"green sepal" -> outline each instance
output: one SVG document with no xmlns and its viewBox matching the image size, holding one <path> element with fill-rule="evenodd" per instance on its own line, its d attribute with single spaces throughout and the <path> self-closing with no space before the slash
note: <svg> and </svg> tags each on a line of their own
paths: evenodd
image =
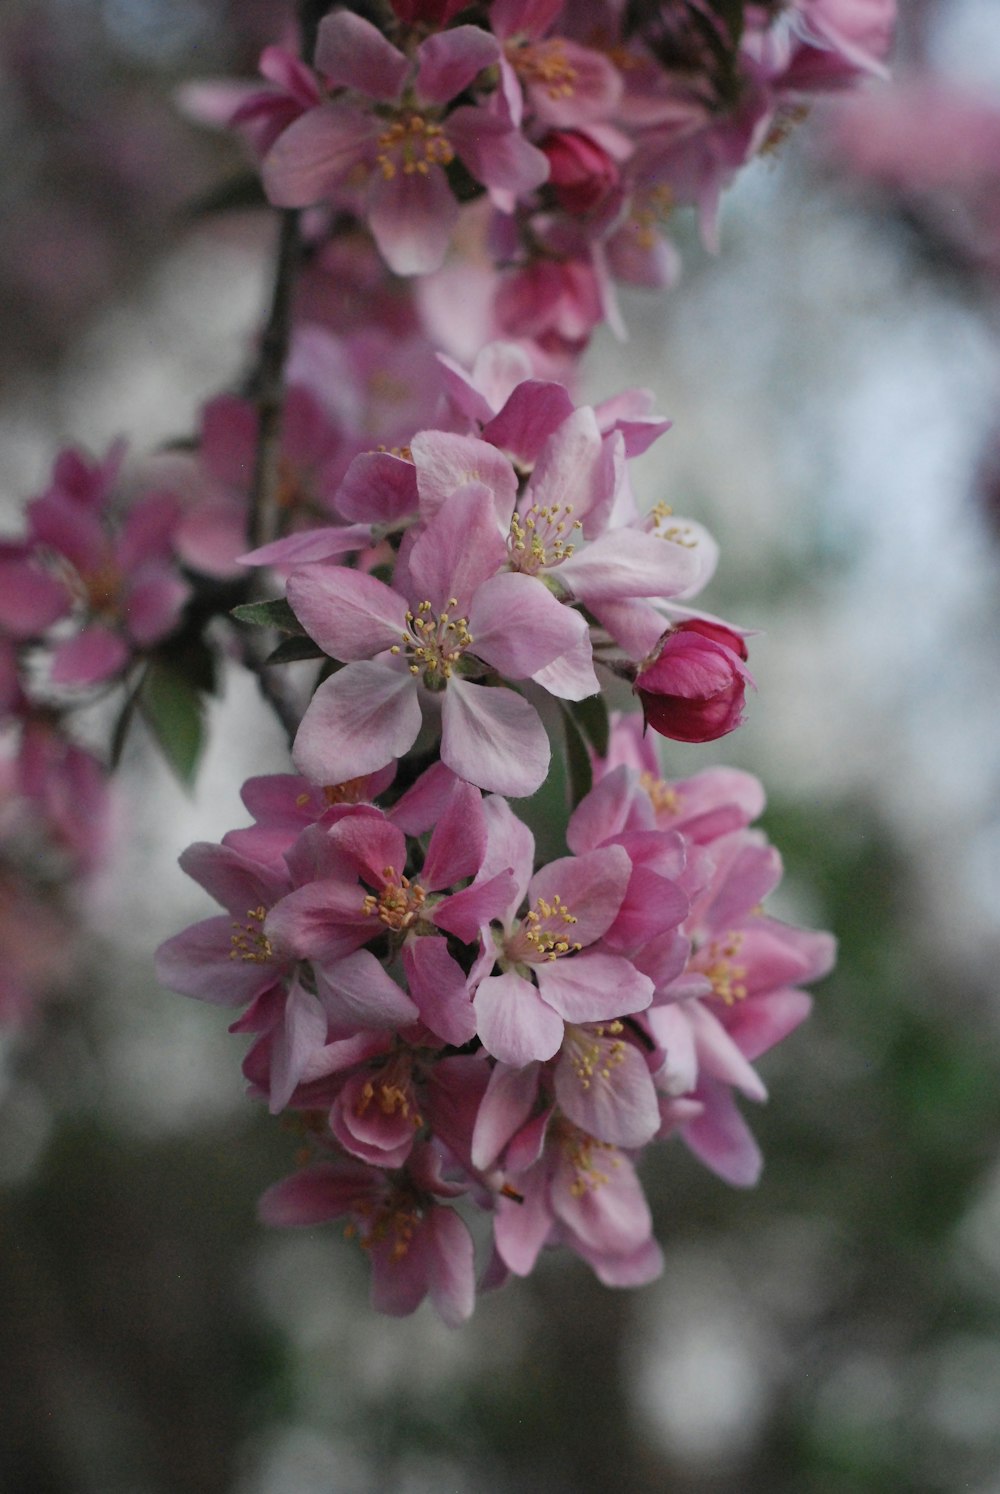
<svg viewBox="0 0 1000 1494">
<path fill-rule="evenodd" d="M 238 621 L 251 625 L 271 627 L 290 635 L 307 636 L 306 631 L 285 598 L 242 604 L 233 608 L 230 615 Z"/>
</svg>

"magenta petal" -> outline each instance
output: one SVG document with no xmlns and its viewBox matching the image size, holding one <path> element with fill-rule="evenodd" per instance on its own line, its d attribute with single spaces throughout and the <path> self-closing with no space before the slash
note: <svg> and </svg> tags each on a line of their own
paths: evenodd
<svg viewBox="0 0 1000 1494">
<path fill-rule="evenodd" d="M 529 379 L 520 383 L 512 392 L 500 411 L 483 429 L 483 439 L 509 453 L 521 462 L 530 465 L 534 464 L 547 440 L 573 412 L 574 406 L 567 390 L 559 383 Z"/>
<path fill-rule="evenodd" d="M 503 1064 L 496 1064 L 493 1069 L 476 1117 L 472 1140 L 471 1157 L 474 1166 L 483 1172 L 491 1167 L 515 1132 L 529 1119 L 538 1091 L 540 1070 L 532 1064 L 520 1069 L 510 1068 Z"/>
<path fill-rule="evenodd" d="M 129 657 L 129 647 L 120 635 L 100 625 L 95 625 L 55 647 L 52 658 L 51 677 L 52 684 L 85 687 L 110 678 L 124 667 Z"/>
<path fill-rule="evenodd" d="M 511 971 L 496 977 L 489 977 L 480 983 L 474 999 L 478 1033 L 487 1051 L 504 1063 L 519 1069 L 532 1061 L 546 1061 L 557 1052 L 562 1042 L 564 1030 L 563 1021 L 543 1000 L 533 984 Z"/>
<path fill-rule="evenodd" d="M 353 952 L 372 935 L 371 920 L 364 910 L 364 892 L 355 881 L 318 880 L 308 882 L 274 904 L 266 919 L 265 932 L 272 945 L 285 951 L 290 956 L 321 962 L 335 961 Z"/>
<path fill-rule="evenodd" d="M 428 890 L 437 891 L 474 876 L 479 870 L 486 849 L 487 831 L 481 795 L 473 786 L 459 780 L 455 785 L 448 805 L 435 825 L 425 857 L 420 880 Z"/>
<path fill-rule="evenodd" d="M 273 962 L 257 962 L 231 959 L 232 920 L 227 917 L 215 917 L 192 926 L 164 942 L 156 951 L 155 964 L 157 979 L 165 988 L 212 1004 L 239 1006 L 249 1003 L 274 984 L 281 974 L 281 966 Z"/>
<path fill-rule="evenodd" d="M 347 661 L 368 659 L 400 643 L 407 633 L 405 600 L 383 582 L 364 572 L 318 562 L 298 568 L 289 578 L 287 589 L 288 600 L 303 627 L 322 649 L 336 659 Z"/>
<path fill-rule="evenodd" d="M 495 37 L 476 26 L 465 25 L 431 35 L 417 48 L 418 71 L 414 87 L 417 96 L 423 103 L 444 104 L 468 87 L 482 70 L 498 61 L 501 51 Z"/>
<path fill-rule="evenodd" d="M 293 760 L 298 771 L 317 784 L 337 784 L 371 773 L 404 754 L 412 745 L 420 730 L 421 712 L 415 682 L 408 671 L 398 671 L 378 661 L 361 661 L 350 664 L 319 686 L 304 715 L 293 746 Z"/>
<path fill-rule="evenodd" d="M 578 1253 L 592 1268 L 597 1278 L 603 1285 L 614 1288 L 632 1288 L 645 1285 L 655 1280 L 662 1274 L 664 1267 L 663 1252 L 655 1240 L 649 1239 L 630 1253 L 606 1255 L 598 1252 L 592 1252 L 582 1245 L 577 1245 Z"/>
<path fill-rule="evenodd" d="M 712 1012 L 699 1002 L 692 1002 L 686 1009 L 686 1015 L 693 1029 L 700 1073 L 727 1085 L 737 1088 L 750 1099 L 761 1102 L 767 1099 L 766 1088 L 742 1052 Z"/>
<path fill-rule="evenodd" d="M 348 11 L 339 11 L 324 17 L 319 26 L 314 60 L 317 67 L 332 83 L 361 92 L 383 102 L 391 102 L 397 98 L 402 88 L 409 66 L 406 56 L 392 45 L 372 23 Z"/>
<path fill-rule="evenodd" d="M 375 1176 L 368 1165 L 348 1159 L 332 1164 L 319 1164 L 287 1177 L 268 1189 L 259 1201 L 258 1212 L 263 1222 L 277 1226 L 304 1226 L 326 1221 L 348 1212 L 356 1202 L 370 1194 Z"/>
<path fill-rule="evenodd" d="M 240 565 L 291 567 L 318 561 L 335 559 L 342 555 L 369 547 L 372 543 L 371 524 L 359 523 L 347 526 L 327 525 L 293 533 L 238 557 Z"/>
<path fill-rule="evenodd" d="M 476 1031 L 476 1022 L 466 978 L 461 968 L 448 952 L 445 938 L 424 936 L 414 940 L 404 948 L 403 957 L 410 992 L 425 1025 L 444 1042 L 459 1047 L 470 1041 Z"/>
<path fill-rule="evenodd" d="M 759 1181 L 763 1161 L 759 1148 L 728 1090 L 705 1080 L 699 1087 L 698 1096 L 705 1104 L 703 1114 L 682 1127 L 681 1135 L 692 1152 L 708 1167 L 725 1181 L 736 1187 L 752 1187 Z"/>
<path fill-rule="evenodd" d="M 286 1106 L 302 1076 L 311 1055 L 325 1043 L 327 1032 L 326 1015 L 316 996 L 304 989 L 296 980 L 289 991 L 285 1007 L 284 1022 L 275 1037 L 272 1053 L 269 1107 L 271 1114 L 277 1114 Z"/>
<path fill-rule="evenodd" d="M 812 1000 L 805 992 L 791 988 L 781 988 L 742 1003 L 728 1027 L 729 1034 L 746 1058 L 752 1061 L 779 1042 L 805 1020 L 812 1008 Z"/>
<path fill-rule="evenodd" d="M 584 951 L 576 955 L 538 964 L 535 968 L 540 992 L 545 1002 L 567 1021 L 575 1023 L 608 1020 L 643 1010 L 651 1003 L 654 988 L 652 982 L 623 957 L 596 951 Z"/>
<path fill-rule="evenodd" d="M 418 506 L 417 475 L 413 462 L 386 452 L 362 452 L 352 461 L 334 497 L 334 504 L 338 512 L 348 519 L 369 523 L 392 523 L 415 512 Z"/>
<path fill-rule="evenodd" d="M 181 611 L 191 592 L 191 587 L 178 575 L 163 570 L 153 574 L 138 578 L 128 592 L 123 610 L 125 623 L 131 636 L 143 647 L 162 638 L 176 626 Z"/>
<path fill-rule="evenodd" d="M 463 163 L 474 177 L 488 187 L 497 188 L 519 195 L 533 191 L 549 177 L 549 163 L 546 155 L 528 142 L 519 131 L 506 121 L 481 107 L 463 106 L 449 114 L 447 126 L 448 136 Z"/>
<path fill-rule="evenodd" d="M 427 174 L 398 171 L 387 179 L 380 171 L 373 176 L 368 195 L 368 223 L 381 253 L 394 273 L 405 276 L 432 273 L 442 265 L 460 210 L 442 168 L 432 164 Z"/>
<path fill-rule="evenodd" d="M 356 167 L 369 159 L 377 130 L 377 123 L 353 107 L 343 103 L 324 103 L 304 113 L 281 134 L 262 163 L 263 184 L 270 202 L 277 207 L 306 207 L 318 202 L 335 190 Z"/>
<path fill-rule="evenodd" d="M 531 505 L 558 508 L 570 507 L 574 517 L 582 520 L 604 495 L 607 484 L 602 439 L 594 411 L 589 407 L 583 406 L 575 409 L 556 429 L 542 448 L 525 493 L 522 510 Z"/>
<path fill-rule="evenodd" d="M 283 866 L 278 873 L 227 844 L 221 845 L 209 842 L 196 842 L 189 846 L 179 857 L 180 868 L 202 887 L 218 902 L 241 920 L 260 905 L 269 908 L 288 888 Z"/>
<path fill-rule="evenodd" d="M 314 968 L 318 995 L 333 1025 L 345 1025 L 376 1029 L 391 1028 L 408 1025 L 417 1019 L 419 1014 L 417 1007 L 397 983 L 391 979 L 375 956 L 369 950 L 360 950 L 328 966 Z"/>
<path fill-rule="evenodd" d="M 28 639 L 40 633 L 69 610 L 70 598 L 66 586 L 34 567 L 24 559 L 0 561 L 0 629 L 16 639 Z"/>
<path fill-rule="evenodd" d="M 437 927 L 454 934 L 465 943 L 473 943 L 479 930 L 494 920 L 502 920 L 512 902 L 519 901 L 513 869 L 507 868 L 492 877 L 474 882 L 467 888 L 442 900 L 431 912 L 431 920 Z"/>
<path fill-rule="evenodd" d="M 535 709 L 519 695 L 500 687 L 486 687 L 453 678 L 445 691 L 442 712 L 441 758 L 457 775 L 487 791 L 512 797 L 522 797 L 534 793 L 546 778 L 550 757 L 548 738 Z"/>
</svg>

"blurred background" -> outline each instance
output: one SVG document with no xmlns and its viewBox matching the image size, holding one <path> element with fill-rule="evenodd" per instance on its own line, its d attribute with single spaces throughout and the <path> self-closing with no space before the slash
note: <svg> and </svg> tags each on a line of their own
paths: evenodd
<svg viewBox="0 0 1000 1494">
<path fill-rule="evenodd" d="M 174 865 L 183 846 L 245 822 L 237 791 L 245 776 L 287 766 L 281 734 L 238 674 L 228 678 L 195 794 L 186 796 L 137 735 L 124 757 L 117 855 L 94 890 L 81 952 L 31 1025 L 0 1037 L 0 1489 L 6 1494 L 476 1494 L 480 1491 L 674 1491 L 678 1494 L 852 1494 L 857 1491 L 1000 1494 L 1000 1030 L 997 986 L 1000 738 L 1000 32 L 994 0 L 907 0 L 893 85 L 815 112 L 772 160 L 752 167 L 724 203 L 722 255 L 710 260 L 679 218 L 685 273 L 673 294 L 624 298 L 629 343 L 597 338 L 586 367 L 592 397 L 647 383 L 676 426 L 635 468 L 639 495 L 705 521 L 721 541 L 722 565 L 705 604 L 756 630 L 751 723 L 714 748 L 670 748 L 670 775 L 722 760 L 759 772 L 770 793 L 765 825 L 787 860 L 777 913 L 839 934 L 840 966 L 818 990 L 814 1019 L 761 1065 L 773 1099 L 750 1117 L 768 1160 L 758 1189 L 732 1192 L 677 1145 L 649 1155 L 644 1176 L 668 1262 L 662 1280 L 636 1293 L 603 1290 L 577 1260 L 559 1255 L 481 1304 L 465 1330 L 445 1330 L 427 1309 L 399 1322 L 369 1312 L 365 1262 L 334 1228 L 271 1234 L 255 1222 L 256 1196 L 289 1169 L 295 1142 L 246 1099 L 224 1013 L 157 990 L 149 956 L 159 940 L 210 910 Z M 119 434 L 143 450 L 191 432 L 202 400 L 240 376 L 266 301 L 272 224 L 252 211 L 203 220 L 188 207 L 240 164 L 236 147 L 182 119 L 171 98 L 182 80 L 248 75 L 281 20 L 270 0 L 7 0 L 0 21 L 0 421 L 4 532 L 67 440 L 99 453 Z"/>
</svg>

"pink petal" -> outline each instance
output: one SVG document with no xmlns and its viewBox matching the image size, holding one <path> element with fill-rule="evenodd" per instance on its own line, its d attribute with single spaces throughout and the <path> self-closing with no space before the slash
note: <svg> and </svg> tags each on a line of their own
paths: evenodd
<svg viewBox="0 0 1000 1494">
<path fill-rule="evenodd" d="M 523 465 L 534 465 L 545 443 L 573 412 L 574 406 L 567 390 L 559 383 L 530 379 L 526 379 L 513 390 L 500 411 L 483 429 L 483 439 L 511 455 Z"/>
<path fill-rule="evenodd" d="M 240 556 L 240 565 L 287 567 L 304 565 L 312 562 L 335 559 L 342 555 L 368 548 L 372 543 L 371 525 L 362 523 L 348 526 L 328 525 L 312 529 L 298 531 Z"/>
<path fill-rule="evenodd" d="M 431 1210 L 426 1226 L 430 1234 L 428 1269 L 428 1287 L 431 1300 L 444 1322 L 451 1327 L 458 1327 L 471 1316 L 475 1303 L 475 1268 L 473 1242 L 466 1226 L 454 1209 L 437 1207 Z"/>
<path fill-rule="evenodd" d="M 797 989 L 781 988 L 741 1003 L 731 1024 L 727 1022 L 729 1034 L 746 1058 L 752 1061 L 784 1038 L 809 1016 L 813 1002 L 807 994 Z"/>
<path fill-rule="evenodd" d="M 418 1007 L 385 971 L 380 961 L 368 950 L 359 950 L 331 965 L 314 968 L 317 992 L 327 1014 L 334 1025 L 380 1029 L 407 1026 L 419 1017 Z"/>
<path fill-rule="evenodd" d="M 523 1196 L 522 1203 L 500 1196 L 493 1225 L 497 1251 L 509 1269 L 519 1276 L 528 1276 L 534 1268 L 539 1254 L 552 1232 L 553 1220 L 548 1201 L 548 1189 L 543 1168 L 540 1164 L 527 1179 L 516 1179 Z"/>
<path fill-rule="evenodd" d="M 736 1187 L 752 1187 L 759 1181 L 763 1161 L 759 1148 L 727 1089 L 706 1081 L 699 1088 L 698 1097 L 706 1103 L 704 1113 L 681 1128 L 681 1134 L 689 1149 L 708 1167 L 725 1181 Z"/>
<path fill-rule="evenodd" d="M 334 497 L 334 505 L 345 518 L 372 524 L 391 523 L 416 512 L 418 506 L 417 473 L 413 462 L 386 452 L 364 452 L 355 457 Z"/>
<path fill-rule="evenodd" d="M 336 659 L 347 661 L 368 659 L 400 643 L 407 633 L 406 602 L 397 592 L 367 573 L 343 567 L 317 563 L 299 568 L 290 577 L 287 586 L 288 600 L 300 622 L 322 649 Z"/>
<path fill-rule="evenodd" d="M 631 529 L 618 529 L 604 534 L 562 562 L 558 570 L 558 578 L 576 598 L 588 604 L 619 601 L 628 598 L 669 598 L 686 589 L 697 579 L 702 566 L 696 550 Z"/>
<path fill-rule="evenodd" d="M 383 102 L 392 102 L 398 97 L 409 69 L 408 60 L 372 23 L 348 11 L 338 11 L 323 18 L 319 25 L 314 60 L 317 67 L 333 84 L 356 90 Z"/>
<path fill-rule="evenodd" d="M 631 1254 L 649 1238 L 652 1228 L 651 1215 L 640 1183 L 627 1158 L 599 1152 L 593 1158 L 594 1170 L 599 1176 L 586 1172 L 580 1173 L 572 1166 L 561 1166 L 553 1178 L 551 1188 L 552 1207 L 560 1221 L 587 1246 L 603 1255 Z"/>
<path fill-rule="evenodd" d="M 517 476 L 509 461 L 491 445 L 472 437 L 441 431 L 419 432 L 410 443 L 420 498 L 420 512 L 425 519 L 433 518 L 447 498 L 458 489 L 471 484 L 484 484 L 493 493 L 496 510 L 495 521 L 506 531 L 513 513 L 517 490 Z"/>
<path fill-rule="evenodd" d="M 53 684 L 84 687 L 95 684 L 111 677 L 120 671 L 129 660 L 130 650 L 121 635 L 99 625 L 94 625 L 55 647 L 53 651 L 50 677 Z"/>
<path fill-rule="evenodd" d="M 563 1020 L 543 1002 L 535 986 L 511 971 L 496 977 L 489 977 L 480 983 L 474 998 L 478 1034 L 486 1050 L 503 1063 L 518 1069 L 535 1060 L 544 1061 L 554 1056 L 562 1043 L 564 1028 Z"/>
<path fill-rule="evenodd" d="M 476 1117 L 472 1140 L 471 1157 L 476 1168 L 484 1172 L 491 1167 L 515 1132 L 528 1120 L 538 1094 L 539 1068 L 532 1063 L 523 1068 L 510 1068 L 503 1064 L 496 1064 L 493 1069 Z"/>
<path fill-rule="evenodd" d="M 191 592 L 191 587 L 178 574 L 162 571 L 136 580 L 135 584 L 129 588 L 123 607 L 124 620 L 129 632 L 138 644 L 145 646 L 157 641 L 173 630 L 179 620 L 180 614 Z"/>
<path fill-rule="evenodd" d="M 318 784 L 340 783 L 371 773 L 403 755 L 415 741 L 421 727 L 421 711 L 415 682 L 408 671 L 398 671 L 377 661 L 362 661 L 349 664 L 318 687 L 302 719 L 293 748 L 293 762 L 300 773 Z"/>
<path fill-rule="evenodd" d="M 499 61 L 500 49 L 495 37 L 477 26 L 464 25 L 430 35 L 417 49 L 418 71 L 414 86 L 415 95 L 424 103 L 445 104 L 470 85 L 482 70 Z"/>
<path fill-rule="evenodd" d="M 444 899 L 431 910 L 430 919 L 437 927 L 454 934 L 464 943 L 474 943 L 479 931 L 494 920 L 502 921 L 512 902 L 516 905 L 519 897 L 515 890 L 514 870 L 506 868 L 489 879 L 478 879 L 465 889 Z"/>
<path fill-rule="evenodd" d="M 0 627 L 4 632 L 18 640 L 28 639 L 41 633 L 70 609 L 70 596 L 64 585 L 33 566 L 26 560 L 0 560 Z"/>
<path fill-rule="evenodd" d="M 633 864 L 621 846 L 608 846 L 577 856 L 561 858 L 543 867 L 532 879 L 528 889 L 528 902 L 534 906 L 540 898 L 551 904 L 558 897 L 576 920 L 567 934 L 572 940 L 586 946 L 598 939 L 612 924 L 627 890 Z"/>
<path fill-rule="evenodd" d="M 618 1047 L 611 1040 L 577 1028 L 567 1030 L 563 1052 L 555 1069 L 554 1084 L 556 1097 L 563 1112 L 585 1132 L 604 1142 L 628 1148 L 639 1148 L 654 1138 L 660 1126 L 660 1113 L 655 1089 L 644 1056 L 628 1042 Z"/>
<path fill-rule="evenodd" d="M 192 926 L 164 942 L 156 951 L 155 964 L 157 979 L 167 989 L 216 1005 L 243 1006 L 275 984 L 281 973 L 281 966 L 274 962 L 257 963 L 250 960 L 231 959 L 233 926 L 230 917 L 215 917 Z"/>
<path fill-rule="evenodd" d="M 600 684 L 595 674 L 589 627 L 582 615 L 577 614 L 583 625 L 579 639 L 572 647 L 541 669 L 534 671 L 531 678 L 549 693 L 560 699 L 577 701 L 589 698 L 600 692 Z"/>
<path fill-rule="evenodd" d="M 522 797 L 534 793 L 546 779 L 550 757 L 548 738 L 534 708 L 520 696 L 502 687 L 484 687 L 453 678 L 445 691 L 442 712 L 441 758 L 457 775 L 487 791 L 512 797 Z"/>
<path fill-rule="evenodd" d="M 402 276 L 429 274 L 438 269 L 444 260 L 459 213 L 459 207 L 442 168 L 433 163 L 426 174 L 398 170 L 389 179 L 380 171 L 373 176 L 368 195 L 368 222 L 381 254 L 394 272 Z"/>
<path fill-rule="evenodd" d="M 493 494 L 484 483 L 471 483 L 448 496 L 415 543 L 409 555 L 410 587 L 414 602 L 428 600 L 436 613 L 447 610 L 454 615 L 470 616 L 470 605 L 506 558 L 506 547 L 497 525 Z"/>
<path fill-rule="evenodd" d="M 479 586 L 468 614 L 469 629 L 473 637 L 471 651 L 491 665 L 507 678 L 520 679 L 530 676 L 578 646 L 588 631 L 585 619 L 557 599 L 537 578 L 514 572 L 505 572 L 491 576 Z"/>
<path fill-rule="evenodd" d="M 369 160 L 377 129 L 373 120 L 346 103 L 324 103 L 304 113 L 281 134 L 262 163 L 262 179 L 269 201 L 277 207 L 308 207 L 330 195 L 358 165 Z"/>
<path fill-rule="evenodd" d="M 374 1176 L 369 1166 L 348 1158 L 333 1164 L 320 1163 L 286 1178 L 269 1188 L 261 1198 L 258 1207 L 259 1216 L 266 1223 L 279 1226 L 305 1226 L 326 1221 L 344 1214 L 372 1192 Z"/>
<path fill-rule="evenodd" d="M 270 1114 L 277 1114 L 286 1106 L 303 1075 L 310 1056 L 325 1043 L 327 1032 L 326 1015 L 316 996 L 304 989 L 296 980 L 290 988 L 285 1006 L 284 1021 L 275 1038 L 272 1054 L 269 1106 Z"/>
<path fill-rule="evenodd" d="M 583 406 L 573 410 L 543 445 L 520 507 L 523 512 L 530 506 L 569 508 L 574 517 L 582 520 L 604 494 L 605 471 L 602 440 L 594 412 L 590 407 Z"/>
<path fill-rule="evenodd" d="M 447 807 L 434 828 L 421 871 L 421 882 L 427 889 L 438 891 L 477 874 L 485 853 L 487 837 L 486 821 L 479 790 L 460 780 L 456 784 Z"/>
<path fill-rule="evenodd" d="M 474 177 L 486 186 L 511 192 L 518 196 L 532 191 L 548 179 L 549 165 L 546 155 L 529 143 L 518 130 L 505 120 L 483 108 L 463 105 L 452 112 L 447 121 L 448 137 L 463 163 Z"/>
<path fill-rule="evenodd" d="M 445 938 L 422 936 L 412 941 L 403 949 L 403 962 L 411 995 L 419 1011 L 421 1019 L 434 1035 L 446 1043 L 459 1047 L 470 1041 L 476 1031 L 476 1021 L 466 978 L 461 968 L 448 952 Z"/>
<path fill-rule="evenodd" d="M 643 1010 L 651 1003 L 654 988 L 651 981 L 624 958 L 599 951 L 584 951 L 579 954 L 541 963 L 535 967 L 537 981 L 543 1000 L 568 1022 L 577 1023 L 609 1020 Z"/>
<path fill-rule="evenodd" d="M 694 1034 L 700 1074 L 739 1089 L 750 1099 L 761 1102 L 767 1099 L 767 1091 L 760 1078 L 716 1017 L 701 1002 L 693 1002 L 685 1010 Z"/>
</svg>

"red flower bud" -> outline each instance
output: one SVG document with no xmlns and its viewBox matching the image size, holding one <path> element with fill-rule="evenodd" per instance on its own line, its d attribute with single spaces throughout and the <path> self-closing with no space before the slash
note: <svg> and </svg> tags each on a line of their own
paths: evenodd
<svg viewBox="0 0 1000 1494">
<path fill-rule="evenodd" d="M 639 669 L 633 687 L 642 704 L 646 726 L 671 739 L 696 743 L 714 740 L 734 730 L 742 721 L 746 686 L 754 683 L 743 661 L 748 656 L 744 639 L 725 625 L 691 618 L 665 633 L 653 655 Z"/>
<path fill-rule="evenodd" d="M 575 215 L 584 214 L 596 206 L 618 182 L 619 174 L 616 164 L 604 149 L 587 136 L 575 131 L 557 131 L 549 134 L 540 145 L 550 162 L 549 184 L 553 187 L 557 201 L 566 212 Z"/>
</svg>

